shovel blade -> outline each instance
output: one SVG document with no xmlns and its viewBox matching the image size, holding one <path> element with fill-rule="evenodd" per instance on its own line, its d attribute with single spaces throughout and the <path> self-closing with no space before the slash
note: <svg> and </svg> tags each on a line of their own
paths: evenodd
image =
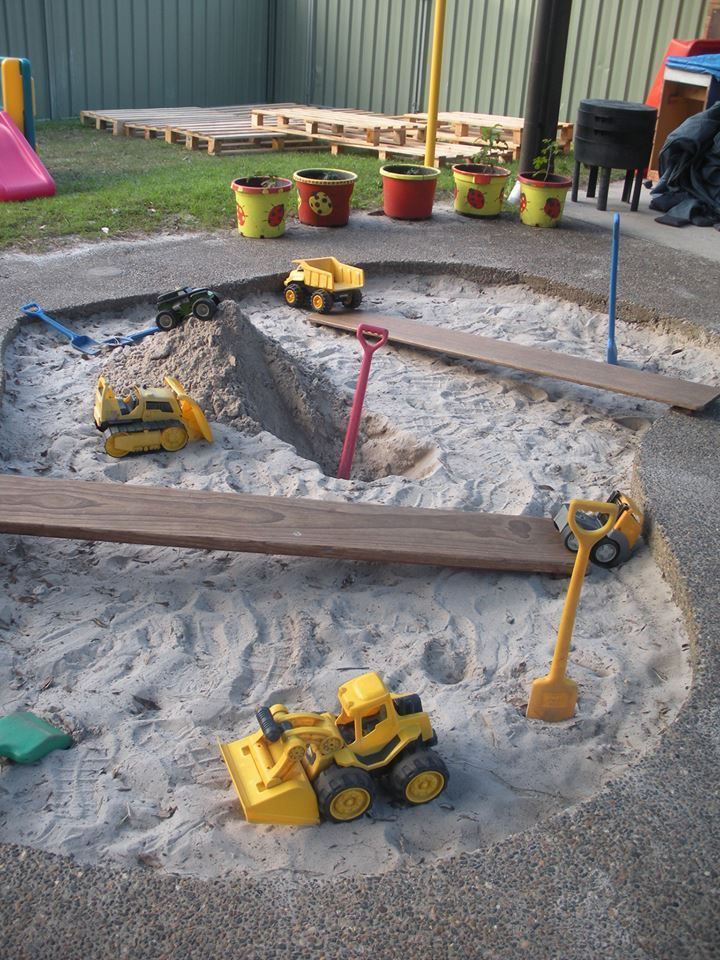
<svg viewBox="0 0 720 960">
<path fill-rule="evenodd" d="M 553 679 L 548 675 L 533 681 L 530 692 L 530 696 L 525 716 L 530 719 L 539 719 L 548 722 L 558 722 L 572 718 L 576 708 L 578 687 L 576 682 L 567 677 Z"/>
</svg>

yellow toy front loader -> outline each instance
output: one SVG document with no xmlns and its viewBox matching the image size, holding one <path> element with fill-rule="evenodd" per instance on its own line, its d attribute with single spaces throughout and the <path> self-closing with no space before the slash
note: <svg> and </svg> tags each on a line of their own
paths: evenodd
<svg viewBox="0 0 720 960">
<path fill-rule="evenodd" d="M 132 387 L 127 395 L 119 397 L 101 374 L 98 379 L 93 413 L 96 428 L 105 434 L 105 450 L 109 455 L 118 458 L 130 453 L 158 450 L 176 451 L 182 449 L 188 441 L 203 438 L 210 443 L 214 439 L 211 429 L 199 405 L 187 395 L 182 385 L 174 377 L 164 376 L 165 387 Z"/>
<path fill-rule="evenodd" d="M 241 739 L 219 745 L 248 822 L 317 825 L 321 818 L 342 822 L 354 820 L 369 810 L 376 795 L 375 781 L 382 776 L 393 797 L 413 805 L 433 801 L 445 788 L 450 776 L 443 760 L 431 748 L 438 741 L 417 694 L 399 695 L 390 693 L 377 673 L 365 673 L 339 687 L 340 714 L 291 712 L 282 703 L 260 708 L 256 714 L 260 729 Z"/>
</svg>

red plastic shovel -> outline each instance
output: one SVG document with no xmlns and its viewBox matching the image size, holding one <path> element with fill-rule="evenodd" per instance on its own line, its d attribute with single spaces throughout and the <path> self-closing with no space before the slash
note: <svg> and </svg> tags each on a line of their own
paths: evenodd
<svg viewBox="0 0 720 960">
<path fill-rule="evenodd" d="M 367 324 L 361 324 L 357 327 L 356 335 L 363 348 L 363 356 L 352 405 L 348 426 L 338 468 L 338 479 L 349 479 L 356 443 L 373 353 L 387 343 L 389 330 Z M 366 334 L 379 339 L 367 340 Z"/>
</svg>

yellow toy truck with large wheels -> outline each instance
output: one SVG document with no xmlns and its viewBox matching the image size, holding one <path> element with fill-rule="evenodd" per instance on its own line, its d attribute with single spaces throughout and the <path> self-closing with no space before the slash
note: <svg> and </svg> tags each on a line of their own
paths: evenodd
<svg viewBox="0 0 720 960">
<path fill-rule="evenodd" d="M 284 294 L 286 302 L 293 307 L 311 306 L 314 311 L 325 314 L 330 313 L 335 302 L 339 302 L 348 309 L 356 309 L 362 301 L 362 288 L 364 284 L 364 271 L 360 268 L 341 263 L 333 257 L 292 260 L 297 266 L 284 281 Z"/>
<path fill-rule="evenodd" d="M 354 821 L 372 807 L 379 779 L 396 799 L 415 806 L 433 800 L 446 788 L 450 775 L 441 757 L 430 748 L 438 742 L 427 713 L 423 711 L 418 694 L 391 694 L 378 674 L 370 671 L 339 687 L 340 714 L 291 712 L 282 704 L 259 708 L 256 715 L 260 729 L 242 739 L 219 745 L 248 822 L 302 825 L 319 823 L 321 818 L 338 822 Z"/>
<path fill-rule="evenodd" d="M 127 395 L 119 397 L 101 374 L 98 379 L 93 414 L 96 428 L 105 434 L 105 451 L 111 456 L 119 458 L 128 454 L 157 450 L 176 451 L 182 449 L 189 441 L 203 438 L 210 443 L 214 439 L 211 429 L 199 405 L 188 396 L 181 384 L 174 377 L 164 376 L 165 387 L 132 387 Z"/>
</svg>

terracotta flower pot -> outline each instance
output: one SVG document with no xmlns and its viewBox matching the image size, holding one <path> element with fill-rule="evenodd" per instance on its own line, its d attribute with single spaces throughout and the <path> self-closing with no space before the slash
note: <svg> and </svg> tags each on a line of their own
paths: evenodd
<svg viewBox="0 0 720 960">
<path fill-rule="evenodd" d="M 538 178 L 535 173 L 520 173 L 517 178 L 522 186 L 520 200 L 520 215 L 522 223 L 533 226 L 548 227 L 557 227 L 561 218 L 567 193 L 572 184 L 571 179 L 558 174 L 551 174 L 546 178 Z"/>
<path fill-rule="evenodd" d="M 440 169 L 403 163 L 385 164 L 380 171 L 383 182 L 383 206 L 385 214 L 391 218 L 405 220 L 420 220 L 430 218 L 432 212 L 437 180 L 440 174 Z"/>
<path fill-rule="evenodd" d="M 494 217 L 500 214 L 505 196 L 505 190 L 510 171 L 501 167 L 470 163 L 463 163 L 452 166 L 455 184 L 454 209 L 461 214 L 477 217 Z"/>
<path fill-rule="evenodd" d="M 301 223 L 313 226 L 343 226 L 347 224 L 350 216 L 350 201 L 357 175 L 353 172 L 329 168 L 314 168 L 296 171 L 293 175 L 299 194 L 298 216 Z"/>
</svg>

